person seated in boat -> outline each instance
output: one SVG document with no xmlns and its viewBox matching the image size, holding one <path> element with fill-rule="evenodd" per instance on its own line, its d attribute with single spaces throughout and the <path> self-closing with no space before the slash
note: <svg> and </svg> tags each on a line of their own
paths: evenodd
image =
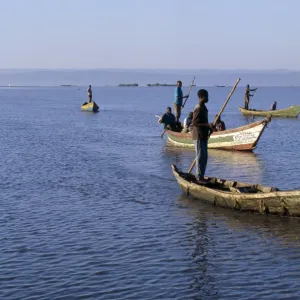
<svg viewBox="0 0 300 300">
<path fill-rule="evenodd" d="M 183 126 L 183 131 L 186 133 L 191 131 L 192 130 L 192 126 L 193 112 L 190 112 L 187 118 L 184 119 Z"/>
<path fill-rule="evenodd" d="M 253 94 L 250 94 L 251 91 L 256 91 L 257 88 L 253 89 L 250 89 L 249 83 L 246 87 L 244 98 L 244 104 L 245 104 L 244 108 L 247 110 L 249 109 L 249 105 L 250 97 L 253 97 Z"/>
<path fill-rule="evenodd" d="M 87 91 L 89 102 L 90 104 L 92 101 L 92 89 L 90 84 L 87 90 Z"/>
<path fill-rule="evenodd" d="M 159 117 L 158 123 L 163 124 L 164 124 L 164 129 L 168 129 L 174 131 L 181 131 L 181 126 L 180 122 L 176 122 L 176 118 L 175 117 L 172 113 L 171 107 L 167 107 L 166 113 L 160 118 Z"/>
<path fill-rule="evenodd" d="M 271 111 L 275 111 L 277 108 L 277 103 L 275 100 L 274 102 L 270 109 Z"/>
<path fill-rule="evenodd" d="M 222 121 L 220 115 L 218 119 L 217 118 L 216 127 L 216 131 L 222 131 L 226 130 L 226 127 L 224 122 Z M 216 115 L 215 117 L 216 119 L 218 115 Z"/>
</svg>

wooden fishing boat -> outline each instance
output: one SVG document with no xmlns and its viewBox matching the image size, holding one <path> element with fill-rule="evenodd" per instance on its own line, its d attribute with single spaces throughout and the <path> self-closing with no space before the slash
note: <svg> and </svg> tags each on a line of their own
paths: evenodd
<svg viewBox="0 0 300 300">
<path fill-rule="evenodd" d="M 99 106 L 94 102 L 92 102 L 88 103 L 86 102 L 82 104 L 81 109 L 81 110 L 91 112 L 98 112 L 99 110 Z"/>
<path fill-rule="evenodd" d="M 254 212 L 262 214 L 270 214 L 300 217 L 300 190 L 288 191 L 281 191 L 274 187 L 269 187 L 257 184 L 252 185 L 250 184 L 210 177 L 205 177 L 208 183 L 201 184 L 197 181 L 194 175 L 187 173 L 183 173 L 178 170 L 175 165 L 172 165 L 173 173 L 181 189 L 186 195 L 212 204 L 216 206 L 220 206 L 237 210 Z"/>
<path fill-rule="evenodd" d="M 263 110 L 259 110 L 251 109 L 247 110 L 241 107 L 238 107 L 243 115 L 248 116 L 258 116 L 265 117 L 270 115 L 273 117 L 297 117 L 300 113 L 300 107 L 299 105 L 297 106 L 292 106 L 288 108 L 284 109 L 277 110 L 271 111 Z"/>
<path fill-rule="evenodd" d="M 223 131 L 214 132 L 210 137 L 208 143 L 208 148 L 211 149 L 236 150 L 241 151 L 251 151 L 256 148 L 258 142 L 265 128 L 271 119 L 269 117 L 267 118 L 251 124 L 236 128 Z M 167 129 L 168 138 L 169 142 L 177 146 L 190 147 L 194 147 L 191 133 L 175 132 Z"/>
</svg>

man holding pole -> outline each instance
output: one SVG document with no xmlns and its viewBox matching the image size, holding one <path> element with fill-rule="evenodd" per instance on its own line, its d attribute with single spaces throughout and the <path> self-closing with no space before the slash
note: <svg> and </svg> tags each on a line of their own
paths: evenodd
<svg viewBox="0 0 300 300">
<path fill-rule="evenodd" d="M 192 136 L 196 151 L 196 157 L 191 166 L 188 172 L 189 174 L 193 169 L 195 164 L 197 163 L 197 169 L 196 174 L 198 179 L 200 179 L 200 183 L 206 183 L 203 180 L 205 173 L 207 161 L 207 150 L 208 140 L 213 129 L 216 125 L 217 121 L 220 117 L 236 88 L 238 84 L 241 79 L 239 77 L 224 103 L 220 111 L 216 116 L 214 121 L 212 125 L 208 124 L 208 112 L 205 103 L 209 102 L 208 101 L 208 92 L 205 90 L 199 90 L 197 94 L 199 99 L 199 104 L 195 107 L 192 125 L 194 126 Z"/>
<path fill-rule="evenodd" d="M 176 121 L 179 122 L 179 121 L 181 114 L 181 109 L 183 105 L 183 102 L 182 102 L 184 98 L 188 98 L 189 96 L 190 95 L 183 96 L 182 87 L 182 83 L 181 81 L 177 81 L 177 86 L 174 92 L 174 109 Z"/>
<path fill-rule="evenodd" d="M 258 90 L 256 89 L 258 88 L 252 89 L 250 89 L 249 83 L 246 87 L 244 98 L 244 104 L 245 104 L 244 108 L 247 110 L 249 109 L 249 105 L 250 97 L 251 97 L 255 94 L 250 94 L 250 92 Z"/>
<path fill-rule="evenodd" d="M 192 126 L 193 126 L 192 134 L 192 138 L 195 146 L 196 156 L 196 176 L 199 181 L 203 181 L 204 179 L 208 156 L 208 140 L 212 131 L 211 125 L 208 122 L 208 110 L 206 104 L 208 101 L 208 91 L 204 89 L 200 89 L 197 94 L 199 101 L 198 105 L 195 108 L 193 114 Z"/>
</svg>

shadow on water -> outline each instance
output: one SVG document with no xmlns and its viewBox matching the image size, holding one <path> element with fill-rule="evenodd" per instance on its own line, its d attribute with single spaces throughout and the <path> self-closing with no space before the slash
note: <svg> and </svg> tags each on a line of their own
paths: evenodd
<svg viewBox="0 0 300 300">
<path fill-rule="evenodd" d="M 178 206 L 186 208 L 195 218 L 195 224 L 200 224 L 199 219 L 209 220 L 226 224 L 230 229 L 236 232 L 244 231 L 253 232 L 257 235 L 261 235 L 262 237 L 270 242 L 274 242 L 281 245 L 286 245 L 294 247 L 300 247 L 300 218 L 291 218 L 268 215 L 261 215 L 253 213 L 237 211 L 220 207 L 215 207 L 210 204 L 196 200 L 181 194 L 178 198 L 176 202 Z"/>
</svg>

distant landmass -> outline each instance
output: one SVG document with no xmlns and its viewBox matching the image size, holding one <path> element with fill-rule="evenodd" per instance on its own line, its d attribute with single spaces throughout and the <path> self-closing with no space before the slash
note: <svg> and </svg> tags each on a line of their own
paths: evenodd
<svg viewBox="0 0 300 300">
<path fill-rule="evenodd" d="M 136 87 L 139 85 L 137 83 L 133 83 L 131 84 L 120 84 L 117 86 L 122 87 L 131 87 L 132 86 Z"/>
<path fill-rule="evenodd" d="M 220 82 L 225 86 L 231 86 L 236 82 L 237 78 L 242 78 L 239 87 L 248 85 L 253 86 L 300 86 L 300 71 L 278 70 L 208 70 L 185 70 L 135 69 L 128 69 L 124 70 L 118 69 L 66 70 L 52 69 L 18 69 L 8 70 L 0 69 L 0 86 L 73 86 L 87 86 L 90 84 L 93 86 L 117 86 L 120 82 L 127 86 L 146 86 L 152 82 L 160 84 L 155 86 L 174 86 L 178 80 L 182 81 L 184 86 L 189 86 L 194 76 L 196 77 L 197 86 L 216 86 L 216 82 Z M 126 82 L 133 82 L 134 84 L 126 84 Z M 161 82 L 169 82 L 165 85 Z"/>
<path fill-rule="evenodd" d="M 153 87 L 160 86 L 164 87 L 169 86 L 177 86 L 177 84 L 168 84 L 157 83 L 153 84 L 147 84 L 148 87 Z"/>
</svg>

